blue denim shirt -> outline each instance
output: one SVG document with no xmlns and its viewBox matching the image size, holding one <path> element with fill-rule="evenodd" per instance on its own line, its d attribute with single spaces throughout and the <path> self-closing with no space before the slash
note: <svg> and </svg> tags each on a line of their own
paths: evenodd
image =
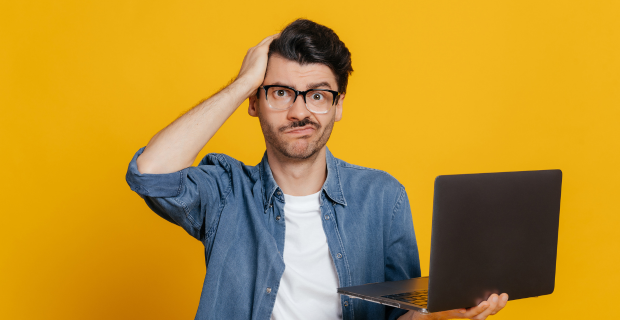
<svg viewBox="0 0 620 320">
<path fill-rule="evenodd" d="M 195 319 L 252 319 L 269 320 L 271 315 L 285 265 L 283 259 L 286 220 L 283 194 L 273 177 L 266 154 L 258 165 L 250 166 L 223 154 L 207 154 L 197 166 L 166 174 L 140 174 L 135 160 L 144 151 L 142 147 L 130 162 L 126 178 L 130 188 L 141 196 L 152 210 L 163 218 L 179 226 L 204 244 L 207 270 Z M 327 149 L 326 158 L 328 175 L 320 193 L 320 210 L 330 253 L 335 265 L 340 286 L 344 287 L 376 282 L 399 280 L 420 276 L 419 259 L 408 198 L 404 188 L 396 179 L 383 171 L 352 165 L 336 158 Z M 406 311 L 340 295 L 344 320 L 363 319 L 396 319 Z"/>
</svg>

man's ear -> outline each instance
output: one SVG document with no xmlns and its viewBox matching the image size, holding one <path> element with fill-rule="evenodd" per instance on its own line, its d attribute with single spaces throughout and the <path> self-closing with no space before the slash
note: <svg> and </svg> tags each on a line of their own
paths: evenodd
<svg viewBox="0 0 620 320">
<path fill-rule="evenodd" d="M 253 117 L 257 117 L 258 115 L 258 101 L 257 94 L 253 94 L 249 96 L 249 103 L 248 110 L 248 114 Z"/>
<path fill-rule="evenodd" d="M 336 107 L 335 121 L 340 121 L 342 117 L 343 106 L 343 102 L 345 97 L 345 94 L 343 93 L 338 97 L 338 101 Z"/>
</svg>

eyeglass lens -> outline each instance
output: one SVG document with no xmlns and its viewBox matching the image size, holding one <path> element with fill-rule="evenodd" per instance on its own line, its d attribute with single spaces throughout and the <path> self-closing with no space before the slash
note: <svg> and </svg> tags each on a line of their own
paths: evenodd
<svg viewBox="0 0 620 320">
<path fill-rule="evenodd" d="M 295 95 L 294 91 L 285 87 L 270 87 L 267 91 L 267 99 L 272 108 L 283 110 L 287 109 L 292 106 Z M 334 96 L 331 92 L 315 90 L 307 92 L 305 101 L 308 109 L 315 112 L 326 112 L 331 108 Z M 304 97 L 298 97 L 298 99 L 303 98 Z"/>
</svg>

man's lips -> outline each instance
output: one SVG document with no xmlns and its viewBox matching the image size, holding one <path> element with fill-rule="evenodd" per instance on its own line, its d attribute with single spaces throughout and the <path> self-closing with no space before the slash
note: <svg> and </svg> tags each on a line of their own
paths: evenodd
<svg viewBox="0 0 620 320">
<path fill-rule="evenodd" d="M 308 126 L 294 128 L 285 132 L 285 134 L 310 134 L 316 130 L 313 126 Z"/>
</svg>

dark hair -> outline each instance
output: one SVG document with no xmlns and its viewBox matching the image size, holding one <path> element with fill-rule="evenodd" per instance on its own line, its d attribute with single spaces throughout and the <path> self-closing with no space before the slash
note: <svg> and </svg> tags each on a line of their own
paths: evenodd
<svg viewBox="0 0 620 320">
<path fill-rule="evenodd" d="M 286 59 L 297 62 L 301 65 L 315 63 L 319 63 L 327 66 L 334 72 L 338 88 L 338 92 L 345 94 L 349 76 L 353 71 L 351 63 L 351 54 L 345 45 L 339 38 L 333 30 L 329 28 L 309 20 L 299 19 L 294 21 L 284 28 L 278 38 L 273 40 L 269 48 L 269 56 L 276 54 L 281 56 Z"/>
</svg>

